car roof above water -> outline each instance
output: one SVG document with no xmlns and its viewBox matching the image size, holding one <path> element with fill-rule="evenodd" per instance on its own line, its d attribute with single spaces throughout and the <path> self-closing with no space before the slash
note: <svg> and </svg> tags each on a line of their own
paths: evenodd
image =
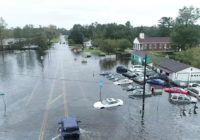
<svg viewBox="0 0 200 140">
<path fill-rule="evenodd" d="M 67 117 L 69 118 L 65 118 L 63 119 L 63 123 L 64 129 L 66 129 L 77 128 L 78 130 L 78 124 L 76 118 L 72 117 Z"/>
</svg>

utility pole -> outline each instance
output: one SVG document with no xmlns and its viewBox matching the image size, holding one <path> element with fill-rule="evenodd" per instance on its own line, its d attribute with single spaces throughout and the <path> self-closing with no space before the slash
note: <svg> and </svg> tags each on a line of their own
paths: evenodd
<svg viewBox="0 0 200 140">
<path fill-rule="evenodd" d="M 143 89 L 143 99 L 142 112 L 142 119 L 144 117 L 144 113 L 145 103 L 145 91 L 146 77 L 146 62 L 147 56 L 145 53 L 144 64 L 144 76 Z"/>
</svg>

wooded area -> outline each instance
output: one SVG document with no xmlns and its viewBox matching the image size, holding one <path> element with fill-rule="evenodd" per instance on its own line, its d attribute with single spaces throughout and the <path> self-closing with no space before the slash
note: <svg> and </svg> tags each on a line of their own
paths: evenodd
<svg viewBox="0 0 200 140">
<path fill-rule="evenodd" d="M 138 37 L 139 33 L 142 32 L 149 36 L 154 37 L 171 37 L 173 45 L 173 50 L 185 50 L 189 48 L 196 47 L 200 44 L 200 26 L 195 24 L 200 17 L 200 13 L 199 8 L 195 8 L 191 6 L 189 7 L 184 7 L 179 10 L 179 15 L 174 19 L 171 17 L 162 17 L 158 20 L 158 24 L 154 26 L 148 27 L 143 26 L 137 27 L 133 27 L 128 20 L 124 25 L 115 23 L 105 24 L 100 24 L 96 22 L 89 25 L 85 25 L 75 24 L 69 32 L 69 38 L 71 44 L 82 44 L 85 39 L 92 39 L 94 47 L 99 47 L 108 53 L 115 51 L 113 50 L 118 50 L 122 51 L 127 48 L 132 48 L 132 43 L 135 37 Z"/>
</svg>

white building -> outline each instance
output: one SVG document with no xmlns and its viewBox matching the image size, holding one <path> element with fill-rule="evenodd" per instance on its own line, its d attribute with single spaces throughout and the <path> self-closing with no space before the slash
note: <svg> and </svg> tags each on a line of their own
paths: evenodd
<svg viewBox="0 0 200 140">
<path fill-rule="evenodd" d="M 85 48 L 91 48 L 92 46 L 92 40 L 87 40 L 86 42 L 85 40 L 83 44 Z"/>
<path fill-rule="evenodd" d="M 175 81 L 181 81 L 185 82 L 200 81 L 200 69 L 196 68 L 186 64 L 182 63 L 179 62 L 171 59 L 165 58 L 161 58 L 161 59 L 157 66 L 157 71 L 162 74 L 166 74 L 170 80 Z"/>
<path fill-rule="evenodd" d="M 140 32 L 139 37 L 136 37 L 133 42 L 133 50 L 147 50 L 156 51 L 167 50 L 171 49 L 171 42 L 170 37 L 149 37 L 144 34 L 145 33 L 141 33 Z"/>
</svg>

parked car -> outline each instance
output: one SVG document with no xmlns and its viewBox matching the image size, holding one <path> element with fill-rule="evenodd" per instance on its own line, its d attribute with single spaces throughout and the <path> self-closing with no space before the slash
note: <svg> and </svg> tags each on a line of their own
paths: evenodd
<svg viewBox="0 0 200 140">
<path fill-rule="evenodd" d="M 103 72 L 98 75 L 105 76 L 106 76 L 110 74 L 110 72 Z"/>
<path fill-rule="evenodd" d="M 132 72 L 128 71 L 127 72 L 122 74 L 124 76 L 130 79 L 134 78 L 135 76 L 136 78 L 136 74 Z"/>
<path fill-rule="evenodd" d="M 129 70 L 124 66 L 119 66 L 116 68 L 116 72 L 119 73 L 125 73 Z"/>
<path fill-rule="evenodd" d="M 131 94 L 128 95 L 129 98 L 142 97 L 143 97 L 143 89 L 135 89 L 137 90 L 133 90 Z M 145 97 L 149 97 L 152 96 L 151 92 L 148 92 L 146 89 L 145 93 Z"/>
<path fill-rule="evenodd" d="M 142 87 L 138 85 L 129 85 L 125 88 L 123 89 L 127 91 L 132 91 L 138 89 L 142 89 Z"/>
<path fill-rule="evenodd" d="M 80 62 L 83 63 L 87 63 L 87 61 L 88 60 L 84 59 Z"/>
<path fill-rule="evenodd" d="M 72 139 L 79 139 L 80 133 L 79 125 L 78 124 L 78 120 L 77 122 L 76 118 L 70 117 L 66 117 L 68 118 L 64 118 L 60 123 L 59 121 L 59 126 L 58 131 L 60 132 L 62 140 L 74 138 Z"/>
<path fill-rule="evenodd" d="M 134 81 L 141 84 L 144 83 L 144 77 L 142 76 L 138 76 L 132 79 L 134 80 Z"/>
<path fill-rule="evenodd" d="M 113 79 L 111 80 L 114 82 L 124 79 L 128 79 L 127 78 L 121 75 L 120 75 L 118 76 L 117 76 Z"/>
<path fill-rule="evenodd" d="M 144 71 L 144 66 L 142 65 L 133 65 L 128 69 L 133 72 L 140 71 Z"/>
<path fill-rule="evenodd" d="M 114 82 L 115 85 L 118 85 L 129 84 L 133 83 L 133 81 L 129 79 L 124 79 Z"/>
<path fill-rule="evenodd" d="M 191 95 L 197 97 L 199 100 L 200 98 L 200 87 L 189 87 L 188 90 Z"/>
<path fill-rule="evenodd" d="M 123 105 L 123 101 L 121 99 L 107 98 L 103 100 L 101 101 L 103 102 L 99 101 L 95 103 L 94 104 L 94 108 L 101 109 L 114 107 L 118 106 L 122 106 Z"/>
<path fill-rule="evenodd" d="M 170 88 L 164 88 L 164 91 L 170 93 L 179 93 L 188 95 L 189 93 L 189 91 L 178 87 L 172 87 Z"/>
<path fill-rule="evenodd" d="M 147 79 L 149 80 L 145 81 L 151 85 L 157 85 L 166 86 L 167 85 L 165 81 L 160 79 Z"/>
<path fill-rule="evenodd" d="M 194 97 L 189 96 L 184 94 L 171 94 L 169 100 L 175 103 L 197 103 L 197 99 Z"/>
<path fill-rule="evenodd" d="M 153 75 L 148 76 L 148 79 L 159 79 L 163 80 L 167 82 L 169 80 L 167 76 L 163 74 L 158 74 L 156 73 Z"/>
<path fill-rule="evenodd" d="M 189 83 L 189 87 L 200 87 L 200 84 L 198 83 Z"/>
<path fill-rule="evenodd" d="M 112 80 L 116 78 L 116 77 L 120 75 L 116 73 L 115 74 L 109 75 L 107 77 L 108 80 Z"/>
</svg>

